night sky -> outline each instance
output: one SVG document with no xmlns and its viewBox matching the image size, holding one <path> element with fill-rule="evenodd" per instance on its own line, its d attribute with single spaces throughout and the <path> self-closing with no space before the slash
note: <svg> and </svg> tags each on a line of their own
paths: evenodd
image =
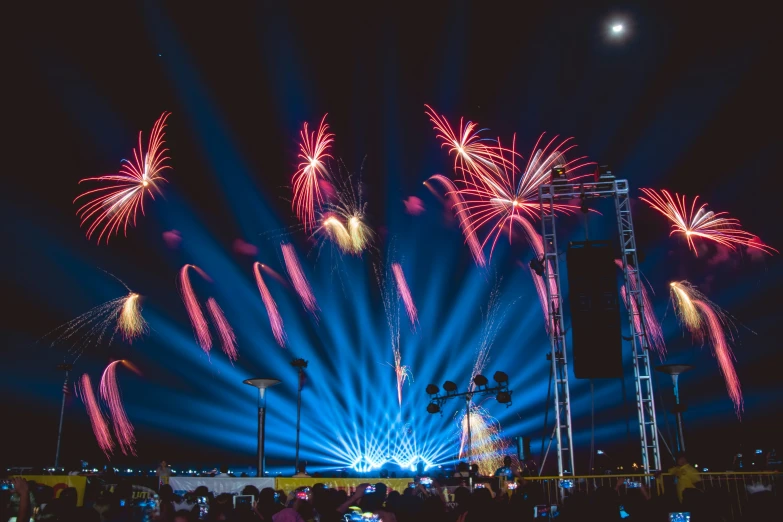
<svg viewBox="0 0 783 522">
<path fill-rule="evenodd" d="M 292 469 L 297 378 L 288 361 L 298 356 L 310 360 L 303 398 L 302 455 L 314 467 L 343 468 L 365 453 L 402 444 L 436 464 L 455 459 L 455 402 L 440 416 L 427 415 L 425 385 L 450 379 L 467 386 L 475 351 L 486 331 L 496 329 L 487 374 L 501 369 L 511 376 L 512 408 L 488 401 L 482 405 L 499 420 L 507 437 L 530 436 L 537 456 L 543 433 L 549 350 L 541 309 L 526 265 L 533 256 L 525 240 L 502 241 L 487 270 L 475 267 L 451 212 L 422 183 L 435 172 L 453 177 L 452 161 L 441 147 L 423 110 L 428 103 L 456 125 L 462 116 L 492 130 L 484 135 L 509 139 L 514 132 L 524 158 L 542 132 L 574 137 L 579 151 L 629 180 L 636 199 L 639 187 L 665 188 L 702 199 L 740 219 L 744 228 L 779 250 L 782 246 L 777 184 L 780 108 L 777 68 L 780 37 L 769 16 L 744 10 L 713 12 L 654 3 L 650 8 L 613 4 L 594 7 L 526 3 L 518 11 L 476 2 L 388 4 L 384 9 L 322 3 L 250 2 L 233 4 L 152 1 L 101 4 L 61 3 L 8 16 L 13 45 L 6 48 L 6 129 L 2 218 L 4 231 L 1 400 L 7 435 L 2 465 L 52 465 L 61 395 L 63 350 L 41 337 L 78 314 L 126 292 L 105 269 L 144 297 L 144 314 L 153 331 L 139 342 L 91 346 L 78 361 L 73 374 L 89 373 L 95 383 L 108 361 L 125 357 L 140 369 L 141 376 L 121 368 L 118 374 L 128 414 L 136 429 L 138 458 L 115 455 L 111 462 L 134 467 L 166 459 L 177 466 L 229 464 L 239 470 L 255 460 L 256 396 L 241 380 L 259 375 L 284 381 L 269 392 L 268 466 L 278 472 Z M 657 294 L 652 298 L 666 336 L 670 362 L 697 365 L 681 382 L 690 452 L 710 466 L 724 467 L 735 450 L 779 445 L 783 394 L 780 376 L 782 258 L 701 245 L 697 258 L 661 217 L 636 200 L 633 208 L 644 273 Z M 360 180 L 378 250 L 357 258 L 309 240 L 291 211 L 289 182 L 297 163 L 297 134 L 306 120 L 313 126 L 325 113 L 336 137 L 332 153 Z M 161 198 L 148 202 L 137 226 L 103 246 L 87 240 L 75 214 L 80 179 L 113 172 L 163 111 L 172 111 L 166 135 L 172 163 Z M 668 281 L 687 279 L 738 320 L 737 369 L 746 401 L 742 421 L 737 421 L 715 359 L 681 330 L 668 303 Z M 237 334 L 240 357 L 233 367 L 217 346 L 208 358 L 196 343 L 176 285 L 178 269 L 188 262 L 205 269 L 214 283 L 196 283 L 199 294 L 215 296 Z M 636 457 L 639 451 L 629 346 L 625 346 L 626 402 L 619 379 L 595 381 L 595 445 L 610 454 Z M 419 310 L 419 326 L 413 331 L 402 315 L 402 354 L 414 377 L 398 407 L 388 329 L 374 266 L 387 261 L 401 262 Z M 305 311 L 292 289 L 271 279 L 267 283 L 280 308 L 289 338 L 287 350 L 276 345 L 251 273 L 256 260 L 285 275 L 279 244 L 293 242 L 321 308 L 317 320 Z M 62 463 L 104 464 L 81 400 L 71 395 L 66 406 Z M 577 471 L 586 470 L 590 441 L 590 382 L 571 380 Z M 589 222 L 591 238 L 617 239 L 613 206 L 599 204 Z M 580 217 L 560 219 L 560 247 L 584 237 Z M 670 408 L 671 385 L 660 375 L 655 396 Z M 495 327 L 487 326 L 487 306 L 494 289 L 499 293 Z M 416 216 L 406 213 L 403 199 L 420 197 L 426 211 Z M 659 406 L 659 425 L 671 445 L 674 424 Z M 621 19 L 629 31 L 618 41 L 607 35 L 612 21 Z M 176 229 L 182 237 L 179 247 L 168 248 L 162 233 Z M 235 251 L 236 239 L 258 247 L 254 256 Z"/>
</svg>

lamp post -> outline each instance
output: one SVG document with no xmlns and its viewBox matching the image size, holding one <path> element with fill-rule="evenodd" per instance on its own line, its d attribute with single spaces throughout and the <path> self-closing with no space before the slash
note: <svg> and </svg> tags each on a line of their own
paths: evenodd
<svg viewBox="0 0 783 522">
<path fill-rule="evenodd" d="M 681 374 L 694 369 L 692 365 L 671 364 L 669 365 L 662 365 L 655 367 L 656 371 L 670 375 L 672 379 L 675 401 L 675 406 L 674 410 L 676 415 L 677 431 L 677 446 L 678 452 L 685 452 L 684 432 L 683 428 L 682 413 L 687 410 L 686 406 L 680 402 L 678 379 Z"/>
<path fill-rule="evenodd" d="M 244 380 L 242 383 L 255 387 L 259 390 L 258 415 L 258 448 L 257 452 L 258 466 L 258 477 L 264 477 L 265 457 L 264 453 L 265 431 L 265 422 L 266 400 L 265 394 L 266 389 L 282 382 L 276 379 L 256 378 Z"/>
<path fill-rule="evenodd" d="M 59 464 L 60 449 L 63 421 L 66 398 L 68 391 L 68 383 L 69 373 L 73 368 L 72 364 L 63 363 L 56 366 L 56 368 L 65 372 L 65 377 L 63 387 L 63 394 L 62 398 L 57 440 L 56 453 L 54 466 L 55 474 Z"/>
<path fill-rule="evenodd" d="M 301 394 L 303 386 L 304 376 L 304 369 L 307 368 L 308 362 L 303 359 L 299 358 L 294 360 L 290 363 L 292 367 L 296 368 L 298 372 L 297 406 L 296 434 L 295 449 L 295 473 L 299 473 L 299 462 L 300 440 L 300 426 L 301 404 Z"/>
</svg>

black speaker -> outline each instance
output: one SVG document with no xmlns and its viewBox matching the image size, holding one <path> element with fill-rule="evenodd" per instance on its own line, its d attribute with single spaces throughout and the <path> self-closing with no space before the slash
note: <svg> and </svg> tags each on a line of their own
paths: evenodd
<svg viewBox="0 0 783 522">
<path fill-rule="evenodd" d="M 518 458 L 520 462 L 526 461 L 532 458 L 531 450 L 530 447 L 531 441 L 530 437 L 517 436 L 517 444 Z"/>
<path fill-rule="evenodd" d="M 573 359 L 574 375 L 581 379 L 612 378 L 622 377 L 622 353 L 621 320 L 617 284 L 618 270 L 615 264 L 614 250 L 609 242 L 603 241 L 570 242 L 567 254 L 567 263 L 573 346 Z"/>
</svg>

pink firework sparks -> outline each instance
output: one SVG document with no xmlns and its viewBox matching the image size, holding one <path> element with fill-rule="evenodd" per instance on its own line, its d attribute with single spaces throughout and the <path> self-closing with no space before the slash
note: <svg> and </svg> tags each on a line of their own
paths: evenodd
<svg viewBox="0 0 783 522">
<path fill-rule="evenodd" d="M 660 360 L 666 359 L 666 348 L 664 336 L 660 325 L 655 314 L 654 309 L 645 284 L 642 280 L 641 291 L 644 320 L 647 328 L 648 341 L 658 355 Z M 629 302 L 625 286 L 621 286 L 621 296 L 626 305 L 628 312 L 633 314 L 636 330 L 641 332 L 642 328 L 637 310 L 637 303 L 633 299 Z M 615 263 L 621 271 L 623 268 L 622 259 L 616 259 Z M 636 281 L 631 277 L 630 282 L 631 288 L 635 290 L 636 286 Z"/>
<path fill-rule="evenodd" d="M 125 413 L 117 381 L 116 372 L 117 364 L 125 362 L 120 359 L 109 364 L 104 371 L 100 383 L 100 395 L 104 402 L 108 405 L 112 420 L 115 435 L 118 441 L 120 448 L 125 456 L 129 453 L 136 456 L 134 430 Z"/>
<path fill-rule="evenodd" d="M 686 281 L 670 283 L 672 301 L 682 324 L 690 331 L 694 338 L 703 342 L 709 340 L 725 381 L 729 395 L 734 405 L 736 414 L 739 418 L 744 407 L 740 383 L 734 367 L 735 358 L 729 342 L 734 325 L 730 317 L 707 297 Z"/>
<path fill-rule="evenodd" d="M 512 237 L 512 227 L 517 217 L 536 219 L 539 215 L 538 188 L 548 181 L 552 166 L 565 166 L 567 176 L 572 180 L 585 176 L 581 169 L 596 164 L 587 161 L 581 156 L 568 161 L 564 155 L 576 147 L 569 138 L 556 143 L 560 137 L 556 136 L 545 145 L 541 145 L 542 133 L 523 172 L 516 165 L 515 139 L 510 149 L 505 149 L 498 143 L 496 155 L 507 158 L 497 163 L 497 168 L 487 170 L 469 177 L 464 176 L 457 181 L 462 187 L 459 192 L 465 202 L 462 219 L 469 219 L 469 231 L 485 237 L 481 243 L 482 248 L 491 241 L 490 258 L 501 234 L 508 228 L 509 243 Z M 575 205 L 554 204 L 554 211 L 570 214 L 579 209 Z"/>
<path fill-rule="evenodd" d="M 315 223 L 315 211 L 323 204 L 323 197 L 319 183 L 319 175 L 324 176 L 328 174 L 324 162 L 325 158 L 331 158 L 328 151 L 333 141 L 334 135 L 328 132 L 329 127 L 325 122 L 326 114 L 322 119 L 317 132 L 308 132 L 308 124 L 304 122 L 304 127 L 300 134 L 301 138 L 299 157 L 302 161 L 293 177 L 293 198 L 292 207 L 298 217 L 303 224 L 306 232 L 313 230 Z"/>
<path fill-rule="evenodd" d="M 77 384 L 76 391 L 85 405 L 87 413 L 89 418 L 98 444 L 108 459 L 114 451 L 114 445 L 107 422 L 95 396 L 89 375 L 85 373 Z"/>
<path fill-rule="evenodd" d="M 78 196 L 73 203 L 82 198 L 89 198 L 88 202 L 82 205 L 77 211 L 82 226 L 89 223 L 87 234 L 88 240 L 99 228 L 98 243 L 105 237 L 107 244 L 111 235 L 117 235 L 121 228 L 126 236 L 129 223 L 135 226 L 138 210 L 144 215 L 144 197 L 147 192 L 154 199 L 153 188 L 160 193 L 159 182 L 166 182 L 161 172 L 172 167 L 166 164 L 169 159 L 164 142 L 166 121 L 170 113 L 164 112 L 155 123 L 151 132 L 146 154 L 142 145 L 142 133 L 139 131 L 138 148 L 133 150 L 133 160 L 124 160 L 119 173 L 82 179 L 79 183 L 88 182 L 110 182 L 110 185 L 90 190 Z"/>
<path fill-rule="evenodd" d="M 392 263 L 392 270 L 396 281 L 398 293 L 404 304 L 412 326 L 415 328 L 418 321 L 417 310 L 404 274 L 402 268 L 399 263 Z"/>
<path fill-rule="evenodd" d="M 453 183 L 450 179 L 440 174 L 435 174 L 430 179 L 441 183 L 447 191 L 446 195 L 452 203 L 452 206 L 459 218 L 460 228 L 462 229 L 466 242 L 477 265 L 482 267 L 486 265 L 486 261 L 480 244 L 475 234 L 469 230 L 469 211 L 466 209 L 464 200 Z"/>
<path fill-rule="evenodd" d="M 215 326 L 220 336 L 222 348 L 224 352 L 232 362 L 237 360 L 238 356 L 236 345 L 236 338 L 233 330 L 226 318 L 222 310 L 219 306 L 214 298 L 209 297 L 206 305 Z"/>
<path fill-rule="evenodd" d="M 448 148 L 448 154 L 455 153 L 454 170 L 465 178 L 477 175 L 491 175 L 497 168 L 498 164 L 505 163 L 506 159 L 493 140 L 480 137 L 480 132 L 487 129 L 479 129 L 476 123 L 468 122 L 463 124 L 464 120 L 460 119 L 460 127 L 458 133 L 454 131 L 445 116 L 439 115 L 429 106 L 425 105 L 427 115 L 432 123 L 437 134 L 437 138 L 441 140 L 442 146 Z"/>
<path fill-rule="evenodd" d="M 543 241 L 531 223 L 524 217 L 517 214 L 514 218 L 514 222 L 521 225 L 529 244 L 533 250 L 536 259 L 542 260 L 544 256 Z M 547 332 L 551 329 L 549 317 L 549 309 L 547 303 L 547 292 L 544 277 L 539 276 L 532 268 L 528 268 L 534 283 L 543 310 Z M 550 291 L 550 295 L 557 295 L 554 279 L 549 279 Z M 557 299 L 555 298 L 553 302 L 557 307 Z M 550 274 L 552 272 L 550 267 Z"/>
<path fill-rule="evenodd" d="M 273 334 L 277 342 L 281 347 L 285 347 L 286 335 L 284 329 L 283 321 L 276 304 L 262 277 L 261 268 L 264 266 L 257 262 L 253 265 L 255 278 L 260 294 L 268 315 Z"/>
<path fill-rule="evenodd" d="M 281 243 L 281 247 L 287 272 L 295 289 L 300 297 L 306 310 L 314 314 L 319 310 L 318 306 L 309 283 L 305 276 L 293 246 L 289 243 Z"/>
<path fill-rule="evenodd" d="M 654 209 L 669 219 L 672 223 L 670 236 L 679 233 L 684 234 L 690 249 L 698 256 L 694 241 L 694 237 L 710 240 L 735 250 L 740 245 L 759 250 L 770 255 L 777 250 L 763 243 L 754 235 L 740 229 L 740 223 L 738 219 L 728 217 L 726 212 L 716 213 L 707 209 L 707 204 L 703 204 L 697 208 L 698 196 L 695 197 L 689 209 L 686 203 L 686 198 L 676 193 L 672 196 L 668 191 L 663 190 L 659 193 L 651 189 L 644 188 L 640 189 L 647 197 L 639 198 Z"/>
<path fill-rule="evenodd" d="M 212 347 L 212 341 L 209 329 L 208 324 L 191 285 L 188 274 L 188 268 L 192 268 L 196 271 L 203 277 L 209 281 L 209 277 L 202 270 L 194 265 L 186 264 L 180 271 L 180 289 L 183 301 L 186 307 L 197 341 L 207 355 Z"/>
</svg>

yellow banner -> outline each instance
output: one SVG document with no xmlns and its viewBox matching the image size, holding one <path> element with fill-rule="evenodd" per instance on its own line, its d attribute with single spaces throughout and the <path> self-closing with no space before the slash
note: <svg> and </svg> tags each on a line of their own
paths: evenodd
<svg viewBox="0 0 783 522">
<path fill-rule="evenodd" d="M 50 486 L 54 489 L 54 493 L 55 497 L 59 497 L 61 491 L 68 487 L 72 487 L 76 489 L 77 493 L 77 506 L 83 506 L 85 488 L 86 490 L 87 477 L 75 475 L 20 475 L 28 481 L 34 481 L 39 484 Z"/>
<path fill-rule="evenodd" d="M 382 478 L 348 478 L 344 479 L 338 478 L 278 478 L 275 479 L 276 489 L 281 489 L 285 492 L 290 492 L 299 487 L 306 486 L 312 487 L 315 483 L 322 483 L 328 488 L 332 488 L 340 490 L 346 490 L 349 495 L 353 493 L 358 485 L 364 483 L 375 484 L 380 483 L 384 483 L 390 491 L 395 491 L 402 492 L 414 478 L 380 479 Z"/>
</svg>

